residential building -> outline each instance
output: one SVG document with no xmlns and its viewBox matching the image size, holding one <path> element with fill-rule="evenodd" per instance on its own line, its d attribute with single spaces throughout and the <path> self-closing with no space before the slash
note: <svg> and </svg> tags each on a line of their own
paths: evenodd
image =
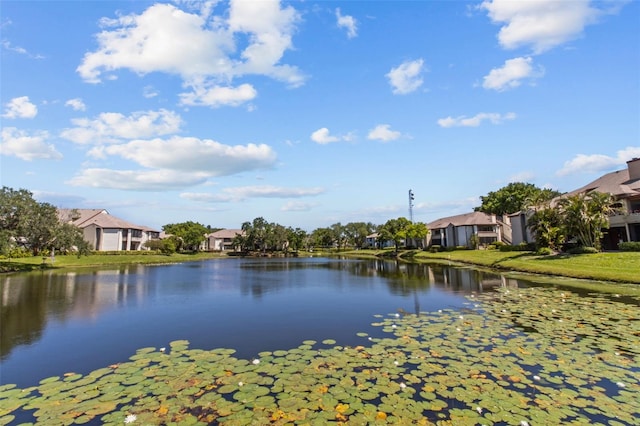
<svg viewBox="0 0 640 426">
<path fill-rule="evenodd" d="M 442 218 L 427 224 L 429 232 L 427 239 L 428 246 L 438 245 L 442 247 L 456 247 L 461 246 L 472 247 L 473 243 L 472 236 L 476 235 L 478 239 L 477 244 L 484 245 L 497 241 L 502 241 L 502 227 L 495 215 L 481 212 L 473 212 L 464 214 Z"/>
<path fill-rule="evenodd" d="M 605 234 L 601 247 L 606 250 L 618 249 L 618 243 L 622 241 L 640 241 L 640 158 L 634 158 L 626 163 L 628 168 L 608 173 L 589 183 L 577 189 L 564 194 L 558 198 L 593 192 L 609 193 L 615 197 L 618 211 L 609 217 L 609 229 L 605 230 Z M 513 232 L 513 245 L 522 242 L 533 242 L 534 238 L 527 226 L 527 220 L 533 212 L 518 212 L 510 216 Z"/>
<path fill-rule="evenodd" d="M 609 217 L 609 227 L 602 242 L 603 249 L 617 249 L 618 243 L 622 241 L 640 241 L 640 158 L 635 158 L 627 162 L 627 168 L 606 174 L 582 187 L 563 195 L 568 196 L 580 194 L 587 194 L 595 191 L 603 193 L 608 193 L 614 196 L 617 202 L 615 206 L 619 208 L 618 212 Z"/>
<path fill-rule="evenodd" d="M 238 248 L 233 244 L 233 240 L 239 235 L 244 235 L 244 231 L 240 229 L 223 229 L 207 235 L 204 244 L 204 250 L 213 251 L 227 251 L 232 250 L 234 251 Z"/>
<path fill-rule="evenodd" d="M 59 209 L 58 214 L 61 220 L 79 227 L 83 232 L 84 238 L 91 246 L 95 251 L 137 251 L 146 249 L 143 244 L 150 240 L 159 239 L 160 232 L 148 227 L 136 225 L 114 216 L 104 209 Z"/>
</svg>

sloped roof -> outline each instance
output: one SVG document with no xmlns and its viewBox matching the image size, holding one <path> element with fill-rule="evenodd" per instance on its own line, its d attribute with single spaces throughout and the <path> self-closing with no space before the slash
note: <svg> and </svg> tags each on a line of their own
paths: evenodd
<svg viewBox="0 0 640 426">
<path fill-rule="evenodd" d="M 629 179 L 629 169 L 626 169 L 608 173 L 582 187 L 563 195 L 563 196 L 569 196 L 596 191 L 604 193 L 608 193 L 618 198 L 627 198 L 634 195 L 640 195 L 640 179 Z"/>
<path fill-rule="evenodd" d="M 88 226 L 93 225 L 103 228 L 137 229 L 146 231 L 159 232 L 151 228 L 134 224 L 109 214 L 107 210 L 101 209 L 59 209 L 58 214 L 61 219 L 65 221 L 70 222 L 80 228 L 84 228 Z M 72 213 L 78 213 L 73 221 Z"/>
<path fill-rule="evenodd" d="M 244 231 L 240 229 L 225 229 L 214 232 L 208 235 L 209 238 L 221 239 L 230 238 L 234 238 L 238 235 L 243 235 Z"/>
<path fill-rule="evenodd" d="M 495 225 L 496 223 L 493 215 L 482 212 L 473 212 L 469 213 L 441 218 L 427 224 L 429 230 L 446 228 L 450 225 L 457 226 L 487 225 Z"/>
</svg>

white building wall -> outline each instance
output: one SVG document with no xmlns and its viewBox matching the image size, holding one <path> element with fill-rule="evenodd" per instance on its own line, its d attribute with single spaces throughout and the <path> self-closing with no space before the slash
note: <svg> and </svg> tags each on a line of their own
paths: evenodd
<svg viewBox="0 0 640 426">
<path fill-rule="evenodd" d="M 105 251 L 120 251 L 122 246 L 122 242 L 121 233 L 119 229 L 102 229 L 102 242 L 100 250 Z"/>
</svg>

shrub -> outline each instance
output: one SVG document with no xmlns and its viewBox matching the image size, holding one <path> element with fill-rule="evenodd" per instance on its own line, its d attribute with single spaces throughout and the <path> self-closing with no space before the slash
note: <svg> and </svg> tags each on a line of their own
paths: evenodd
<svg viewBox="0 0 640 426">
<path fill-rule="evenodd" d="M 21 258 L 32 257 L 32 252 L 23 247 L 14 247 L 10 249 L 7 257 L 10 258 Z"/>
<path fill-rule="evenodd" d="M 600 251 L 594 247 L 588 247 L 578 246 L 567 250 L 567 253 L 572 254 L 592 254 L 597 253 Z"/>
<path fill-rule="evenodd" d="M 537 255 L 544 256 L 551 255 L 553 252 L 551 248 L 547 247 L 540 247 L 536 252 Z"/>
<path fill-rule="evenodd" d="M 430 245 L 429 251 L 432 253 L 436 253 L 441 251 L 442 247 L 439 245 L 432 245 L 431 247 Z"/>
<path fill-rule="evenodd" d="M 495 241 L 488 244 L 488 247 L 494 249 L 498 249 L 501 247 L 506 245 L 507 244 L 501 241 Z"/>
<path fill-rule="evenodd" d="M 619 250 L 624 251 L 640 251 L 640 242 L 620 242 L 618 246 Z"/>
<path fill-rule="evenodd" d="M 534 251 L 535 249 L 535 245 L 531 243 L 527 243 L 523 242 L 517 245 L 500 245 L 498 249 L 502 252 L 521 251 Z"/>
</svg>

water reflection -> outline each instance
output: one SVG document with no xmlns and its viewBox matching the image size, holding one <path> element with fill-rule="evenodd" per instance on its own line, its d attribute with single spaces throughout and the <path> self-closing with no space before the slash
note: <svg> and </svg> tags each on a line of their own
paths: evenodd
<svg viewBox="0 0 640 426">
<path fill-rule="evenodd" d="M 14 383 L 31 374 L 30 381 L 63 371 L 85 371 L 127 358 L 140 346 L 165 346 L 170 340 L 187 339 L 200 348 L 230 347 L 238 350 L 238 357 L 250 356 L 262 350 L 284 349 L 295 346 L 305 339 L 336 338 L 344 344 L 352 344 L 355 333 L 370 326 L 373 314 L 403 311 L 412 312 L 462 306 L 462 293 L 486 291 L 500 285 L 519 285 L 496 274 L 441 265 L 411 264 L 379 260 L 314 259 L 224 259 L 184 264 L 152 266 L 134 265 L 114 269 L 59 273 L 52 271 L 4 276 L 0 278 L 0 383 Z"/>
<path fill-rule="evenodd" d="M 41 338 L 43 331 L 49 322 L 63 322 L 70 319 L 91 321 L 107 311 L 132 305 L 151 303 L 161 293 L 165 296 L 199 293 L 206 287 L 211 290 L 222 291 L 239 289 L 241 295 L 261 299 L 264 295 L 293 288 L 299 289 L 309 286 L 325 285 L 335 288 L 354 285 L 367 287 L 372 283 L 365 278 L 382 278 L 391 293 L 401 296 L 415 296 L 417 290 L 425 291 L 432 286 L 455 292 L 480 292 L 499 286 L 517 286 L 517 281 L 506 279 L 499 275 L 466 268 L 456 268 L 440 265 L 414 264 L 381 260 L 353 261 L 332 261 L 317 259 L 286 259 L 282 260 L 252 260 L 235 262 L 239 268 L 229 268 L 230 264 L 217 261 L 168 266 L 149 266 L 135 265 L 106 270 L 96 270 L 82 273 L 72 272 L 62 274 L 52 271 L 3 277 L 0 284 L 1 310 L 0 356 L 3 360 L 16 345 L 32 344 Z M 348 272 L 352 277 L 331 273 L 336 271 Z M 185 269 L 192 273 L 184 273 Z"/>
</svg>

